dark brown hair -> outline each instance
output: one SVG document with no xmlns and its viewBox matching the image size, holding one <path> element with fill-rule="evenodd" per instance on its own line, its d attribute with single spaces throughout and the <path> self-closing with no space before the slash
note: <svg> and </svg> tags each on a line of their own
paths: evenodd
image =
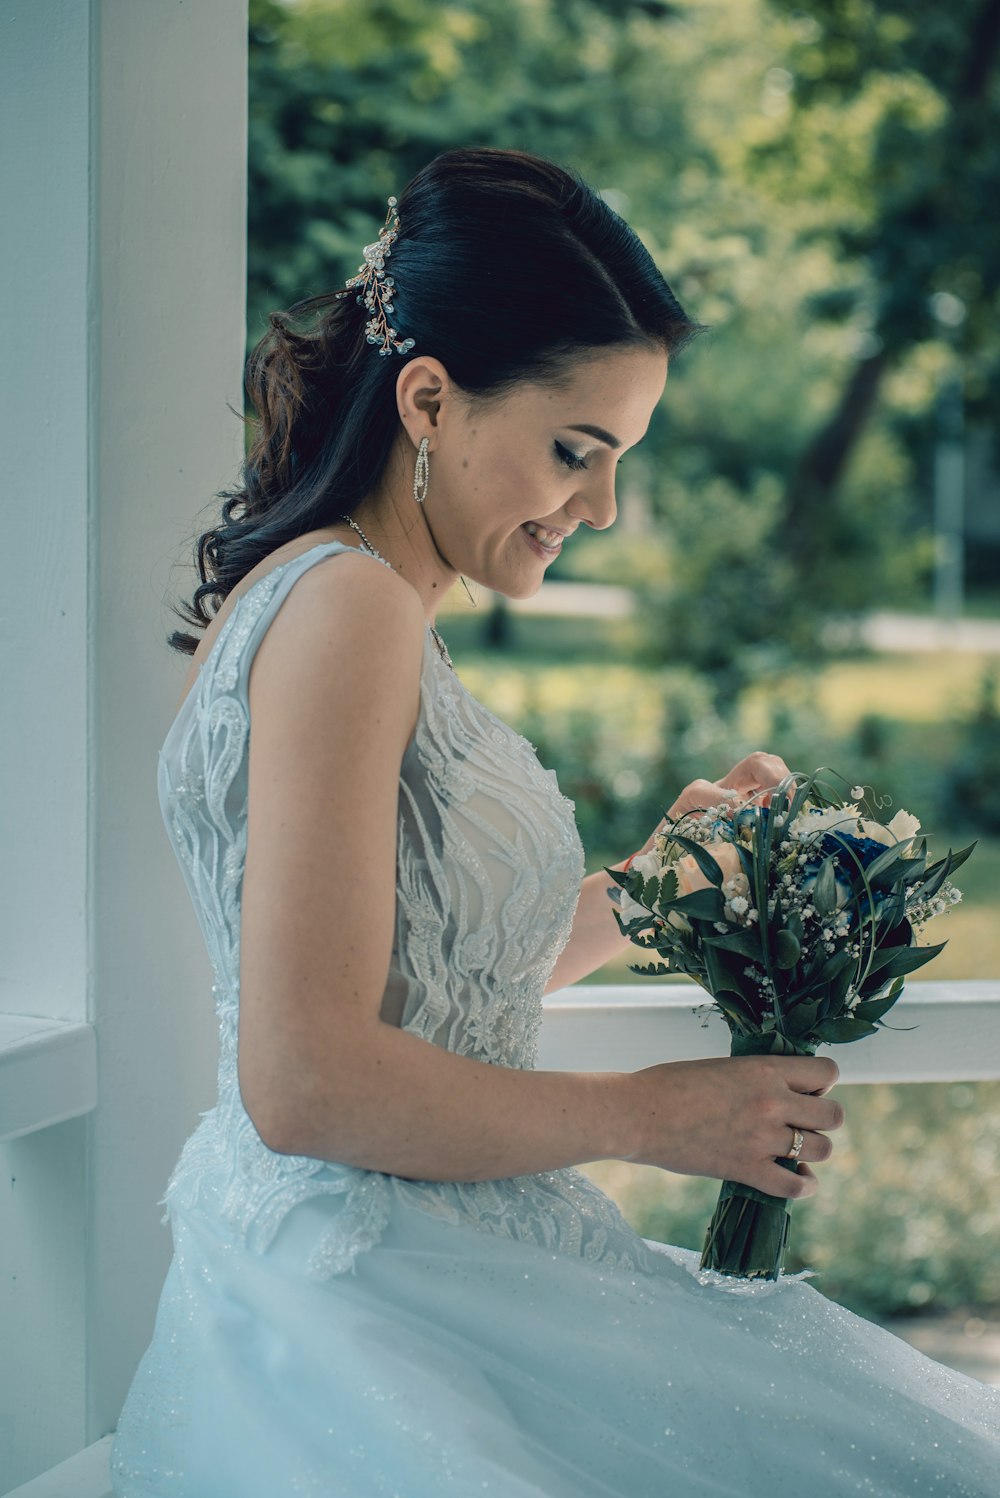
<svg viewBox="0 0 1000 1498">
<path fill-rule="evenodd" d="M 392 247 L 393 325 L 416 344 L 406 359 L 429 353 L 441 361 L 455 384 L 472 399 L 498 399 L 521 382 L 560 384 L 586 354 L 612 346 L 648 345 L 675 355 L 701 328 L 687 316 L 635 232 L 576 173 L 548 160 L 515 150 L 470 148 L 442 152 L 398 194 L 399 234 Z M 247 359 L 244 386 L 255 413 L 253 443 L 241 468 L 239 488 L 221 491 L 222 520 L 198 539 L 194 555 L 202 583 L 176 614 L 201 630 L 212 621 L 204 600 L 215 599 L 213 614 L 239 580 L 278 546 L 351 513 L 377 486 L 399 430 L 395 391 L 401 355 L 381 356 L 365 338 L 366 309 L 338 288 L 269 315 L 269 328 Z M 195 635 L 175 630 L 168 643 L 189 655 L 198 647 Z M 296 328 L 293 322 L 312 318 L 312 326 Z"/>
</svg>

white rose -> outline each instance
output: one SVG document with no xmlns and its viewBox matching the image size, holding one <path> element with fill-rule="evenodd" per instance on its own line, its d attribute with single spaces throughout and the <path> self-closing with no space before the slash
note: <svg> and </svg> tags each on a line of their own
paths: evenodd
<svg viewBox="0 0 1000 1498">
<path fill-rule="evenodd" d="M 859 817 L 859 806 L 850 804 L 843 807 L 833 807 L 821 809 L 808 806 L 798 814 L 788 829 L 788 835 L 797 840 L 817 838 L 837 827 L 850 828 L 852 823 L 856 827 Z"/>
<path fill-rule="evenodd" d="M 622 921 L 625 924 L 644 916 L 651 925 L 652 917 L 647 909 L 629 896 L 622 887 L 620 894 L 619 909 Z"/>
<path fill-rule="evenodd" d="M 637 870 L 644 879 L 659 877 L 664 866 L 663 861 L 654 849 L 634 856 L 630 863 L 630 870 Z M 651 924 L 652 918 L 648 910 L 626 893 L 625 888 L 621 888 L 619 908 L 622 919 L 625 923 L 646 916 Z"/>
<path fill-rule="evenodd" d="M 888 831 L 894 835 L 900 844 L 910 844 L 921 826 L 920 821 L 907 811 L 900 809 L 893 817 L 888 826 Z"/>
<path fill-rule="evenodd" d="M 646 922 L 646 928 L 653 928 L 657 919 L 664 920 L 666 924 L 678 930 L 688 932 L 692 930 L 691 923 L 680 913 L 671 911 L 664 917 L 654 918 L 646 908 L 635 901 L 622 889 L 619 909 L 622 920 L 625 925 L 634 920 L 644 918 Z"/>
<path fill-rule="evenodd" d="M 630 866 L 630 870 L 636 870 L 642 874 L 644 879 L 660 876 L 663 866 L 663 861 L 655 851 L 650 851 L 642 854 L 638 854 L 633 858 Z"/>
<path fill-rule="evenodd" d="M 861 820 L 861 834 L 888 847 L 897 845 L 901 853 L 906 851 L 920 825 L 919 821 L 907 811 L 899 810 L 886 826 L 873 821 Z"/>
</svg>

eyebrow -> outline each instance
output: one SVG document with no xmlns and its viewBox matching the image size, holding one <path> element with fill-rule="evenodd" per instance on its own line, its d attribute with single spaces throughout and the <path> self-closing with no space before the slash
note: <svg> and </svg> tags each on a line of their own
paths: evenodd
<svg viewBox="0 0 1000 1498">
<path fill-rule="evenodd" d="M 593 436 L 613 449 L 617 449 L 622 445 L 618 439 L 599 426 L 587 424 L 568 427 L 567 430 L 578 431 Z"/>
</svg>

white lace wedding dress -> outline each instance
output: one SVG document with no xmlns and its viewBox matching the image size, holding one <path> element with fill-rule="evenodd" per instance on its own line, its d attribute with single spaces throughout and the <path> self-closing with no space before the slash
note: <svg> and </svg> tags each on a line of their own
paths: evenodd
<svg viewBox="0 0 1000 1498">
<path fill-rule="evenodd" d="M 186 1143 L 163 1198 L 175 1245 L 152 1335 L 122 1410 L 112 1450 L 113 1490 L 121 1498 L 473 1498 L 695 1498 L 823 1498 L 851 1494 L 994 1498 L 1000 1493 L 1000 1392 L 935 1363 L 797 1279 L 736 1290 L 700 1283 L 695 1253 L 640 1238 L 605 1194 L 576 1168 L 481 1182 L 421 1182 L 266 1148 L 242 1106 L 236 1068 L 241 885 L 246 839 L 249 668 L 260 639 L 299 576 L 350 548 L 329 542 L 272 569 L 238 599 L 163 745 L 159 763 L 160 805 L 212 959 L 221 1042 L 217 1100 Z M 439 1046 L 496 1066 L 534 1067 L 544 987 L 570 931 L 585 865 L 572 807 L 527 741 L 476 701 L 443 661 L 427 628 L 418 723 L 400 766 L 396 935 L 381 1017 Z"/>
</svg>

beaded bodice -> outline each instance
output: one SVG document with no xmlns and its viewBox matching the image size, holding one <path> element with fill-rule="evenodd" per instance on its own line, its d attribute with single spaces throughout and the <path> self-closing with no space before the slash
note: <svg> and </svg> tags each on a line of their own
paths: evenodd
<svg viewBox="0 0 1000 1498">
<path fill-rule="evenodd" d="M 630 1268 L 642 1257 L 641 1244 L 609 1199 L 576 1169 L 480 1182 L 422 1182 L 310 1157 L 276 1154 L 264 1145 L 242 1105 L 237 1072 L 241 887 L 246 847 L 250 664 L 264 632 L 297 578 L 311 566 L 352 548 L 334 541 L 314 548 L 266 573 L 237 599 L 160 749 L 158 779 L 161 810 L 193 902 L 212 964 L 220 1040 L 217 1102 L 186 1143 L 163 1198 L 169 1212 L 174 1203 L 212 1213 L 262 1252 L 296 1203 L 316 1195 L 340 1196 L 340 1211 L 311 1256 L 309 1272 L 321 1276 L 351 1268 L 357 1253 L 377 1243 L 398 1194 L 433 1214 Z M 441 657 L 428 626 L 425 636 L 417 726 L 403 756 L 399 780 L 395 936 L 380 1018 L 443 1048 L 493 1065 L 534 1068 L 545 985 L 570 934 L 585 865 L 572 805 L 527 741 L 473 698 Z"/>
</svg>

